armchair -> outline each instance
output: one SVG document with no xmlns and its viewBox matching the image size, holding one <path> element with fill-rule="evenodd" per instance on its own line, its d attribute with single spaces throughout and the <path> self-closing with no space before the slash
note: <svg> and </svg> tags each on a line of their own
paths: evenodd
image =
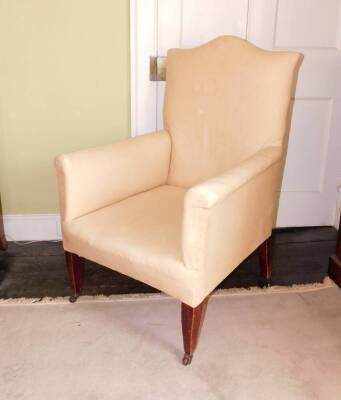
<svg viewBox="0 0 341 400">
<path fill-rule="evenodd" d="M 291 101 L 302 56 L 292 52 L 272 52 L 259 49 L 246 41 L 235 37 L 223 36 L 197 48 L 169 50 L 167 60 L 167 77 L 164 112 L 164 130 L 133 138 L 110 145 L 59 156 L 56 160 L 59 187 L 63 240 L 72 291 L 70 301 L 75 302 L 81 291 L 83 257 L 91 260 L 148 284 L 182 301 L 182 322 L 184 345 L 183 365 L 191 363 L 207 298 L 214 288 L 256 249 L 260 250 L 261 272 L 265 284 L 269 284 L 271 269 L 269 253 L 271 233 L 276 214 L 291 114 Z"/>
</svg>

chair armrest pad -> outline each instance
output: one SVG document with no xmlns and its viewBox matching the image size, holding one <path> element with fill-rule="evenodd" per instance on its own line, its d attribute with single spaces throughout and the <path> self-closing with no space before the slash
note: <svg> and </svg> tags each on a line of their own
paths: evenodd
<svg viewBox="0 0 341 400">
<path fill-rule="evenodd" d="M 117 142 L 113 144 L 79 151 L 57 157 L 55 161 L 57 172 L 62 221 L 70 220 L 114 203 L 141 192 L 148 190 L 165 183 L 167 179 L 170 159 L 171 145 L 169 134 L 165 131 L 160 131 Z"/>
<path fill-rule="evenodd" d="M 186 204 L 186 207 L 196 207 L 208 209 L 219 203 L 229 195 L 253 178 L 282 159 L 282 147 L 278 146 L 269 146 L 260 150 L 253 156 L 242 162 L 219 176 L 212 178 L 194 186 L 187 191 L 185 200 Z"/>
</svg>

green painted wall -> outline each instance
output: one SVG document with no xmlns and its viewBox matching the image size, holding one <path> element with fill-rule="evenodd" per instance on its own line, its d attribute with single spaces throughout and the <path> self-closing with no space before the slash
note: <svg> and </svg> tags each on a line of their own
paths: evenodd
<svg viewBox="0 0 341 400">
<path fill-rule="evenodd" d="M 0 0 L 0 185 L 4 213 L 37 213 L 56 212 L 58 208 L 56 182 L 53 160 L 57 154 L 96 145 L 108 143 L 127 137 L 130 129 L 129 56 L 129 0 Z"/>
</svg>

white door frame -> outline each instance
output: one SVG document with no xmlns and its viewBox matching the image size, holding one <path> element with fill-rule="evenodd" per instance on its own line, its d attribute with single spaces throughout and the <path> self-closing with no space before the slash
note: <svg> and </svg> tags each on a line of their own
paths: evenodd
<svg viewBox="0 0 341 400">
<path fill-rule="evenodd" d="M 146 132 L 146 126 L 149 131 L 156 130 L 156 118 L 155 114 L 157 98 L 157 85 L 153 82 L 149 82 L 149 64 L 146 55 L 151 56 L 157 56 L 157 16 L 158 12 L 157 7 L 158 3 L 157 0 L 130 0 L 130 48 L 131 70 L 131 134 L 133 137 Z M 141 109 L 141 104 L 144 104 L 144 109 Z"/>
</svg>

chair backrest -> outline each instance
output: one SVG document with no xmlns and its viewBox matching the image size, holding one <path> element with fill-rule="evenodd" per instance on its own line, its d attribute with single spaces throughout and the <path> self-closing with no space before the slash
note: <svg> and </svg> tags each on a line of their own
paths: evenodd
<svg viewBox="0 0 341 400">
<path fill-rule="evenodd" d="M 291 118 L 291 100 L 296 82 L 298 69 L 303 57 L 300 53 L 269 51 L 263 50 L 242 39 L 231 36 L 222 36 L 200 47 L 189 49 L 170 49 L 167 58 L 167 78 L 164 111 L 164 127 L 170 133 L 172 141 L 172 155 L 168 183 L 177 186 L 188 187 L 221 173 L 241 161 L 249 157 L 266 145 L 282 144 L 284 149 Z"/>
</svg>

